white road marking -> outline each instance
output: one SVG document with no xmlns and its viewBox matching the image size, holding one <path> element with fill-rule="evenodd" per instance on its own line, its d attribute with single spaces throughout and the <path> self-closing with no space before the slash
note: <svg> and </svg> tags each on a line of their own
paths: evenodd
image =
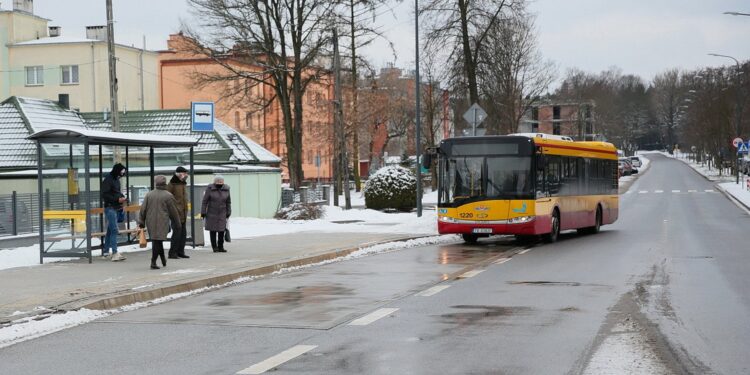
<svg viewBox="0 0 750 375">
<path fill-rule="evenodd" d="M 426 297 L 432 296 L 450 287 L 450 285 L 438 285 L 427 289 L 417 294 L 417 296 Z"/>
<path fill-rule="evenodd" d="M 525 249 L 523 250 L 522 250 L 517 253 L 518 255 L 522 255 L 527 253 L 532 250 L 530 249 Z"/>
<path fill-rule="evenodd" d="M 316 348 L 318 345 L 297 345 L 287 350 L 238 372 L 235 374 L 261 374 L 295 358 Z"/>
<path fill-rule="evenodd" d="M 655 190 L 654 193 L 661 194 L 659 193 L 663 193 L 663 190 Z"/>
<path fill-rule="evenodd" d="M 672 190 L 672 193 L 680 193 L 680 190 Z"/>
<path fill-rule="evenodd" d="M 493 264 L 498 265 L 505 263 L 511 260 L 511 258 L 501 258 L 494 262 L 493 263 Z"/>
<path fill-rule="evenodd" d="M 483 270 L 471 270 L 459 276 L 458 278 L 470 278 L 475 276 L 485 271 Z"/>
<path fill-rule="evenodd" d="M 637 192 L 640 194 L 645 194 L 649 192 L 645 190 Z"/>
<path fill-rule="evenodd" d="M 706 189 L 705 192 L 709 193 L 713 193 L 716 192 L 712 189 Z"/>
<path fill-rule="evenodd" d="M 398 308 L 381 308 L 369 314 L 355 320 L 349 323 L 349 325 L 359 326 L 363 326 L 368 325 L 399 310 Z"/>
<path fill-rule="evenodd" d="M 688 190 L 688 193 L 695 193 L 698 191 L 696 190 Z"/>
</svg>

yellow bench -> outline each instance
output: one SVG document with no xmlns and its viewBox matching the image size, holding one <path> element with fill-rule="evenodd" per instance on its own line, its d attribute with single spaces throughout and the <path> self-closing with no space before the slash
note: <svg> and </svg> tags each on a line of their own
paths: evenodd
<svg viewBox="0 0 750 375">
<path fill-rule="evenodd" d="M 86 226 L 86 210 L 45 210 L 43 213 L 43 220 L 70 220 L 71 224 L 72 234 L 68 236 L 56 236 L 47 238 L 48 241 L 57 241 L 78 239 L 85 238 Z M 139 212 L 140 205 L 124 206 L 124 211 L 130 213 Z M 134 234 L 139 230 L 136 228 L 118 230 L 120 234 Z M 90 212 L 95 215 L 104 213 L 104 208 L 93 208 Z M 106 232 L 92 232 L 91 237 L 101 237 L 105 236 Z"/>
</svg>

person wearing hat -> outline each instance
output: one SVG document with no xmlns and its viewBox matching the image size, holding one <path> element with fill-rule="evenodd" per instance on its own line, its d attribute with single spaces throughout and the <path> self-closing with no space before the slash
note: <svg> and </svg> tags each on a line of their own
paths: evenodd
<svg viewBox="0 0 750 375">
<path fill-rule="evenodd" d="M 188 208 L 186 190 L 186 181 L 188 177 L 188 170 L 180 165 L 176 170 L 169 183 L 167 189 L 175 198 L 180 219 L 180 228 L 173 228 L 170 244 L 169 255 L 169 259 L 187 258 L 191 258 L 185 254 L 186 236 L 186 219 Z"/>
<path fill-rule="evenodd" d="M 227 252 L 224 246 L 224 237 L 228 219 L 231 215 L 231 199 L 229 186 L 225 184 L 224 177 L 220 175 L 215 175 L 213 184 L 208 185 L 203 197 L 201 211 L 201 217 L 205 219 L 204 225 L 206 230 L 210 231 L 210 239 L 213 252 L 217 252 L 222 253 Z"/>
<path fill-rule="evenodd" d="M 156 270 L 160 269 L 156 263 L 157 258 L 161 258 L 162 266 L 166 266 L 163 243 L 167 238 L 170 228 L 178 228 L 180 217 L 174 197 L 167 190 L 167 177 L 162 175 L 157 175 L 154 179 L 155 189 L 146 194 L 142 203 L 138 217 L 137 222 L 140 228 L 147 228 L 147 232 L 152 244 L 152 255 L 150 268 Z"/>
<path fill-rule="evenodd" d="M 102 252 L 102 257 L 108 257 L 111 249 L 112 261 L 122 261 L 126 259 L 122 254 L 118 253 L 117 245 L 119 232 L 118 225 L 118 211 L 122 210 L 127 200 L 121 189 L 120 179 L 126 175 L 127 169 L 122 163 L 116 163 L 113 167 L 110 173 L 106 175 L 101 184 L 101 197 L 104 207 L 104 215 L 106 219 L 107 227 L 103 243 Z"/>
</svg>

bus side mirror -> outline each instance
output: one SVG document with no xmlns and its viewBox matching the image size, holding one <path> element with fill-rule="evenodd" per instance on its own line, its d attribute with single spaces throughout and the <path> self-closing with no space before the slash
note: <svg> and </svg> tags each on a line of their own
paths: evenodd
<svg viewBox="0 0 750 375">
<path fill-rule="evenodd" d="M 536 169 L 541 171 L 545 169 L 547 165 L 547 160 L 545 156 L 543 155 L 536 155 Z"/>
<path fill-rule="evenodd" d="M 422 166 L 424 169 L 428 169 L 431 167 L 432 161 L 432 154 L 430 153 L 424 153 L 422 156 Z"/>
</svg>

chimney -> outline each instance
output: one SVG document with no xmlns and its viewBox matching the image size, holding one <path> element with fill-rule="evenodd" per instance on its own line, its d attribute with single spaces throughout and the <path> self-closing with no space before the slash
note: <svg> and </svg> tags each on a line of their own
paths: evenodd
<svg viewBox="0 0 750 375">
<path fill-rule="evenodd" d="M 33 14 L 33 0 L 14 0 L 13 5 L 13 10 L 16 11 L 24 12 L 26 13 Z"/>
<path fill-rule="evenodd" d="M 88 39 L 102 41 L 107 41 L 107 26 L 86 26 L 86 38 Z"/>
<path fill-rule="evenodd" d="M 49 29 L 49 37 L 59 37 L 61 34 L 61 27 L 59 26 L 50 26 Z"/>
<path fill-rule="evenodd" d="M 67 110 L 69 110 L 70 109 L 69 94 L 59 94 L 58 97 L 58 104 L 63 108 Z"/>
</svg>

